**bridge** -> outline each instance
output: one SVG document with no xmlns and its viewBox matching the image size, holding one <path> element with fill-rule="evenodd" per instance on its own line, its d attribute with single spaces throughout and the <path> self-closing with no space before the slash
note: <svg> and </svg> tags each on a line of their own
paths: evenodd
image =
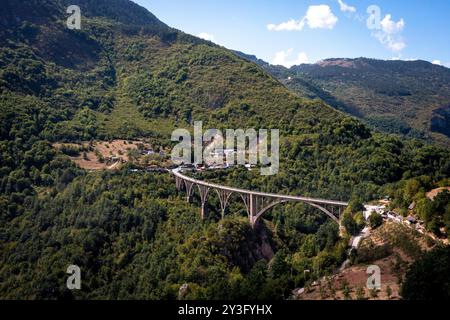
<svg viewBox="0 0 450 320">
<path fill-rule="evenodd" d="M 175 176 L 176 186 L 179 191 L 185 190 L 187 202 L 191 202 L 195 187 L 197 187 L 200 195 L 201 205 L 201 216 L 203 220 L 207 214 L 207 209 L 206 205 L 210 192 L 213 191 L 217 193 L 220 203 L 222 218 L 225 216 L 225 212 L 232 195 L 236 194 L 240 196 L 244 203 L 251 226 L 255 227 L 258 222 L 264 214 L 277 205 L 290 202 L 300 202 L 305 203 L 320 210 L 334 221 L 339 224 L 339 217 L 343 208 L 349 206 L 347 202 L 313 198 L 308 197 L 285 195 L 253 191 L 242 189 L 229 187 L 194 179 L 183 174 L 181 168 L 176 168 L 170 172 Z"/>
</svg>

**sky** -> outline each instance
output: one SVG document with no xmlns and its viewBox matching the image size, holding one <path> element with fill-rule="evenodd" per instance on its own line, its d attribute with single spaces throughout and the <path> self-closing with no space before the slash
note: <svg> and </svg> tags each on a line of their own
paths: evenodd
<svg viewBox="0 0 450 320">
<path fill-rule="evenodd" d="M 365 57 L 381 59 L 424 60 L 450 67 L 450 1 L 444 0 L 270 0 L 132 0 L 150 11 L 166 24 L 190 34 L 212 41 L 227 48 L 251 54 L 271 63 L 289 67 L 295 64 L 312 63 L 329 58 L 348 58 Z"/>
</svg>

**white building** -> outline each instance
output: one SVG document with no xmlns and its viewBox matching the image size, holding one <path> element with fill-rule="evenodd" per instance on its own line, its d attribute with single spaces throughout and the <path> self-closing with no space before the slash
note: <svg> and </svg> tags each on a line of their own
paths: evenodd
<svg viewBox="0 0 450 320">
<path fill-rule="evenodd" d="M 365 220 L 368 220 L 372 212 L 376 212 L 377 214 L 381 215 L 385 212 L 386 208 L 386 206 L 384 205 L 364 205 L 365 209 L 363 213 Z"/>
</svg>

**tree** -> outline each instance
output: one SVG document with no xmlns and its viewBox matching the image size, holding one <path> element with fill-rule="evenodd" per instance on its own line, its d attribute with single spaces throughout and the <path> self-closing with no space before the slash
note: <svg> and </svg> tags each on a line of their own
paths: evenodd
<svg viewBox="0 0 450 320">
<path fill-rule="evenodd" d="M 365 208 L 361 200 L 359 199 L 354 199 L 349 202 L 349 206 L 348 207 L 351 212 L 354 213 L 360 212 L 365 210 Z"/>
<path fill-rule="evenodd" d="M 386 294 L 388 298 L 389 301 L 392 295 L 392 290 L 390 286 L 388 285 L 386 288 Z"/>
<path fill-rule="evenodd" d="M 350 291 L 349 283 L 346 281 L 344 281 L 342 285 L 342 289 L 344 298 L 346 300 L 351 300 Z"/>
<path fill-rule="evenodd" d="M 266 281 L 267 275 L 267 264 L 264 260 L 260 260 L 255 264 L 251 270 L 246 276 L 242 286 L 244 296 L 250 298 L 257 299 L 261 295 L 261 291 Z"/>
<path fill-rule="evenodd" d="M 443 217 L 443 221 L 447 229 L 448 236 L 450 239 L 450 203 L 449 203 L 446 208 L 446 211 Z"/>
<path fill-rule="evenodd" d="M 359 300 L 364 300 L 365 298 L 365 291 L 363 287 L 358 287 L 356 291 L 356 299 Z"/>
<path fill-rule="evenodd" d="M 338 240 L 339 238 L 339 226 L 335 223 L 330 220 L 326 223 L 320 226 L 319 229 L 316 234 L 316 241 L 319 247 L 319 250 L 328 249 L 328 250 L 332 248 Z"/>
<path fill-rule="evenodd" d="M 439 247 L 428 253 L 422 258 L 412 264 L 406 274 L 401 290 L 402 297 L 406 300 L 450 300 L 450 279 L 448 275 L 450 274 L 450 247 Z"/>
<path fill-rule="evenodd" d="M 382 216 L 377 213 L 374 211 L 373 211 L 370 216 L 369 219 L 369 224 L 372 229 L 376 229 L 378 227 L 382 225 L 383 221 L 383 220 Z"/>
<path fill-rule="evenodd" d="M 322 300 L 326 299 L 327 295 L 326 296 L 326 291 L 323 285 L 322 286 L 322 282 L 320 282 L 319 285 L 319 290 L 320 296 Z"/>
<path fill-rule="evenodd" d="M 352 215 L 350 211 L 346 211 L 343 216 L 342 220 L 342 224 L 345 228 L 348 233 L 354 236 L 358 234 L 360 230 L 359 229 L 357 224 Z"/>
<path fill-rule="evenodd" d="M 313 265 L 314 271 L 315 269 L 318 274 L 325 272 L 325 273 L 330 272 L 331 272 L 334 267 L 336 266 L 336 261 L 335 257 L 331 254 L 325 251 L 321 251 L 314 259 L 313 257 Z"/>
<path fill-rule="evenodd" d="M 375 288 L 374 288 L 370 290 L 370 297 L 373 299 L 377 299 L 378 297 L 378 290 Z"/>
<path fill-rule="evenodd" d="M 273 278 L 277 278 L 282 276 L 288 274 L 289 270 L 289 268 L 286 262 L 287 255 L 286 254 L 285 250 L 281 249 L 275 255 L 272 259 L 269 265 L 269 275 Z"/>
<path fill-rule="evenodd" d="M 411 179 L 407 181 L 407 182 L 404 189 L 404 197 L 407 202 L 410 203 L 413 201 L 414 197 L 419 191 L 421 187 L 421 186 L 420 182 L 416 179 Z"/>
</svg>

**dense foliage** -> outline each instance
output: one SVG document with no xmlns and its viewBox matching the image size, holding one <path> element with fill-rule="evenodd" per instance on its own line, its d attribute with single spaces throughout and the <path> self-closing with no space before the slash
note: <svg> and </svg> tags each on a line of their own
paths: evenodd
<svg viewBox="0 0 450 320">
<path fill-rule="evenodd" d="M 450 284 L 449 280 L 450 264 L 450 247 L 441 247 L 430 252 L 412 265 L 406 275 L 402 288 L 402 295 L 405 300 L 420 300 L 424 301 L 429 300 L 443 300 L 447 301 L 450 297 Z"/>
<path fill-rule="evenodd" d="M 432 181 L 427 175 L 400 181 L 385 187 L 385 192 L 391 195 L 393 200 L 391 206 L 393 208 L 399 208 L 404 215 L 408 214 L 408 210 L 412 205 L 414 211 L 425 223 L 427 229 L 437 235 L 441 235 L 441 228 L 445 227 L 448 230 L 450 230 L 450 192 L 444 189 L 431 200 L 427 195 L 427 191 L 439 187 L 447 187 L 449 183 L 449 179 L 445 179 L 435 184 Z"/>
<path fill-rule="evenodd" d="M 0 257 L 2 264 L 0 292 L 3 298 L 84 298 L 97 299 L 104 298 L 173 299 L 177 298 L 204 299 L 223 299 L 246 298 L 262 299 L 287 297 L 291 287 L 304 284 L 304 270 L 316 267 L 322 272 L 331 271 L 344 257 L 345 244 L 338 242 L 338 227 L 331 222 L 323 224 L 319 228 L 309 225 L 310 230 L 303 234 L 276 234 L 263 224 L 255 232 L 245 219 L 233 215 L 221 221 L 215 218 L 214 210 L 206 223 L 201 223 L 197 208 L 184 203 L 176 194 L 175 187 L 169 175 L 131 174 L 127 169 L 117 173 L 101 173 L 78 176 L 68 185 L 59 190 L 53 187 L 36 197 L 29 197 L 25 206 L 27 210 L 17 218 L 10 221 L 2 228 L 2 248 Z M 83 286 L 81 291 L 71 292 L 65 288 L 65 269 L 72 264 L 78 265 L 82 271 Z M 186 283 L 188 291 L 180 293 L 179 288 Z M 273 250 L 279 251 L 273 257 Z"/>
<path fill-rule="evenodd" d="M 450 69 L 424 61 L 386 61 L 362 58 L 354 59 L 329 59 L 313 64 L 294 66 L 289 69 L 281 66 L 273 66 L 253 56 L 246 55 L 239 52 L 239 55 L 258 64 L 281 81 L 289 88 L 301 96 L 312 98 L 320 98 L 332 106 L 361 119 L 370 126 L 380 131 L 428 140 L 432 140 L 446 146 L 450 146 L 450 94 Z"/>
<path fill-rule="evenodd" d="M 186 204 L 169 175 L 134 173 L 126 167 L 118 172 L 86 172 L 74 166 L 63 153 L 56 151 L 50 143 L 58 141 L 85 141 L 100 139 L 148 137 L 157 146 L 170 146 L 170 134 L 175 127 L 190 127 L 193 120 L 203 120 L 205 128 L 278 128 L 281 132 L 281 170 L 278 175 L 265 178 L 241 168 L 204 177 L 252 189 L 318 196 L 348 200 L 352 197 L 359 201 L 378 196 L 383 185 L 424 175 L 430 178 L 430 184 L 449 177 L 450 159 L 448 150 L 373 133 L 361 123 L 334 110 L 321 101 L 303 99 L 291 93 L 261 68 L 225 49 L 167 27 L 143 9 L 124 0 L 79 1 L 83 14 L 82 30 L 68 30 L 63 24 L 66 1 L 11 1 L 1 6 L 0 57 L 0 298 L 56 298 L 223 299 L 244 298 L 262 299 L 287 297 L 290 291 L 336 269 L 344 259 L 348 239 L 340 239 L 338 227 L 317 210 L 300 204 L 277 207 L 255 231 L 249 227 L 242 203 L 234 200 L 225 220 L 220 220 L 216 198 L 210 198 L 208 220 L 200 221 L 197 207 Z M 82 271 L 82 291 L 65 290 L 66 269 L 69 264 L 78 264 Z M 70 155 L 74 150 L 61 150 Z"/>
</svg>

